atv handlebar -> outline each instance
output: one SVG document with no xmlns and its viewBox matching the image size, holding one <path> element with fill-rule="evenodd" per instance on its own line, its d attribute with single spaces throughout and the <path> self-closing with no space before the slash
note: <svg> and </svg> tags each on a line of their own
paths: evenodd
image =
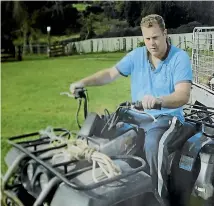
<svg viewBox="0 0 214 206">
<path fill-rule="evenodd" d="M 80 129 L 81 127 L 81 125 L 79 123 L 79 118 L 78 118 L 81 105 L 82 99 L 84 100 L 84 115 L 85 119 L 86 119 L 88 112 L 88 101 L 89 101 L 87 93 L 87 89 L 86 89 L 83 87 L 76 87 L 72 95 L 70 93 L 66 92 L 62 92 L 61 94 L 65 94 L 69 96 L 70 97 L 74 97 L 75 99 L 79 99 L 79 106 L 76 115 L 76 120 L 79 127 Z M 131 108 L 139 111 L 140 113 L 141 111 L 146 114 L 148 113 L 143 112 L 144 109 L 141 101 L 131 102 L 127 102 L 129 101 L 125 102 L 124 102 L 119 105 L 119 108 L 124 107 Z M 155 104 L 153 108 L 154 109 L 162 110 L 161 109 L 161 104 Z M 154 120 L 155 122 L 155 117 L 148 115 L 151 116 Z"/>
<path fill-rule="evenodd" d="M 125 102 L 120 104 L 119 106 L 129 106 L 127 107 L 133 106 L 135 109 L 140 110 L 144 110 L 143 106 L 141 101 L 138 101 L 134 102 Z M 85 91 L 88 91 L 85 88 L 81 87 L 77 87 L 76 89 L 75 87 L 74 95 L 75 99 L 81 98 L 85 98 L 86 94 L 85 96 Z M 156 109 L 161 110 L 161 104 L 157 104 L 157 103 L 155 104 L 153 109 Z"/>
<path fill-rule="evenodd" d="M 119 105 L 121 106 L 133 107 L 132 106 L 136 109 L 139 110 L 144 110 L 143 105 L 141 101 L 138 101 L 134 102 L 124 102 Z M 154 109 L 162 110 L 161 109 L 161 104 L 158 104 L 156 103 L 153 108 Z"/>
</svg>

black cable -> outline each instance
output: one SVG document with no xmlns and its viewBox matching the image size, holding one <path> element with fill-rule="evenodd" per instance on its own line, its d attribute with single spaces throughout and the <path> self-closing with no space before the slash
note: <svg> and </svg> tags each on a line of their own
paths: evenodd
<svg viewBox="0 0 214 206">
<path fill-rule="evenodd" d="M 106 121 L 106 123 L 101 131 L 100 135 L 101 134 L 102 134 L 109 123 L 112 119 L 112 118 L 115 113 L 113 113 L 111 117 Z"/>
<path fill-rule="evenodd" d="M 82 99 L 84 99 L 84 117 L 86 120 L 88 113 L 88 103 L 89 99 L 88 95 L 87 90 L 82 88 L 78 88 L 76 91 L 76 93 L 75 98 L 79 100 L 79 103 L 76 115 L 76 121 L 78 125 L 79 129 L 81 129 L 81 126 L 79 122 L 79 114 L 82 102 Z"/>
<path fill-rule="evenodd" d="M 84 116 L 85 120 L 88 114 L 88 104 L 87 97 L 85 97 L 84 100 Z"/>
<path fill-rule="evenodd" d="M 76 117 L 76 121 L 78 125 L 79 129 L 81 129 L 81 126 L 79 122 L 79 117 L 78 119 L 79 115 L 79 112 L 81 107 L 82 99 L 79 99 L 78 109 L 77 110 Z"/>
<path fill-rule="evenodd" d="M 109 111 L 105 108 L 104 110 L 105 118 L 106 123 L 110 117 L 110 115 Z"/>
</svg>

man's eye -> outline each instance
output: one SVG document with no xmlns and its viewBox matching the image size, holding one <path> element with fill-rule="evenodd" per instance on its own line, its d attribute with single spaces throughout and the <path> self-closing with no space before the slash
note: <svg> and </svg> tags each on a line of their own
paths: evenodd
<svg viewBox="0 0 214 206">
<path fill-rule="evenodd" d="M 150 38 L 146 38 L 146 40 L 150 40 Z"/>
</svg>

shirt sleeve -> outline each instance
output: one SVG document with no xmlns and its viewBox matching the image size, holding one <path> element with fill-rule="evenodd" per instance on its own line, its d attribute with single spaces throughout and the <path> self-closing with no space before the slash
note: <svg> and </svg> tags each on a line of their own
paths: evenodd
<svg viewBox="0 0 214 206">
<path fill-rule="evenodd" d="M 174 86 L 179 83 L 186 82 L 192 83 L 192 78 L 193 78 L 192 74 L 192 70 L 191 63 L 190 59 L 187 53 L 183 51 L 179 53 L 176 60 L 174 69 Z"/>
<path fill-rule="evenodd" d="M 132 71 L 134 67 L 134 63 L 133 62 L 135 50 L 134 50 L 130 52 L 125 56 L 117 63 L 115 67 L 116 67 L 116 68 L 119 72 L 122 75 L 126 77 L 131 74 Z"/>
</svg>

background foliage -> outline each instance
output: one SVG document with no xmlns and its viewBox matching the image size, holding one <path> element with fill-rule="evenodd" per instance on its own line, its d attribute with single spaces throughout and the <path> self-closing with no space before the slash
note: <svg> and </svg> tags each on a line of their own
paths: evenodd
<svg viewBox="0 0 214 206">
<path fill-rule="evenodd" d="M 154 13 L 162 15 L 166 22 L 166 26 L 168 29 L 168 33 L 182 33 L 191 32 L 195 26 L 207 25 L 212 25 L 214 21 L 214 13 L 212 10 L 214 7 L 214 2 L 210 1 L 177 1 L 175 2 L 167 1 L 85 1 L 1 1 L 1 19 L 2 23 L 1 25 L 2 37 L 11 39 L 17 43 L 21 43 L 25 45 L 42 42 L 47 39 L 47 26 L 51 26 L 51 36 L 62 36 L 69 41 L 80 40 L 94 38 L 110 37 L 131 36 L 138 36 L 142 34 L 139 26 L 142 16 Z"/>
</svg>

